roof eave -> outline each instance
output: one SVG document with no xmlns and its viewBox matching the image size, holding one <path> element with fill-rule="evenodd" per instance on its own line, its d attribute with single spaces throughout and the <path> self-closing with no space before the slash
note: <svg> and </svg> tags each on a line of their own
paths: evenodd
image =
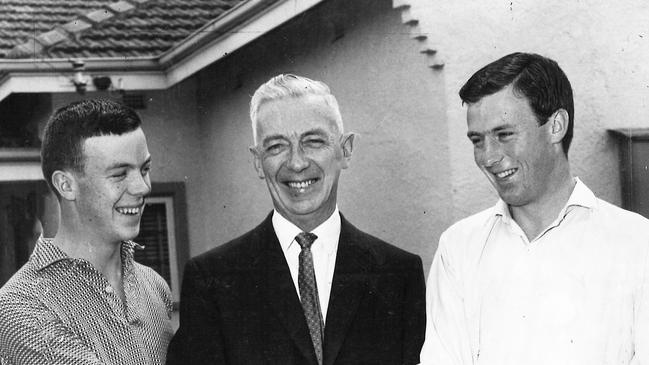
<svg viewBox="0 0 649 365">
<path fill-rule="evenodd" d="M 116 87 L 122 90 L 155 90 L 166 89 L 182 81 L 209 65 L 221 59 L 324 0 L 249 0 L 231 9 L 223 16 L 209 23 L 163 54 L 155 57 L 125 58 L 81 58 L 84 62 L 84 73 L 87 77 L 98 76 L 110 76 Z M 0 101 L 13 92 L 75 92 L 76 88 L 71 80 L 74 74 L 70 59 L 32 58 L 34 59 L 0 59 L 0 69 L 5 74 L 0 76 Z M 89 81 L 87 91 L 94 91 L 94 86 Z"/>
<path fill-rule="evenodd" d="M 160 62 L 167 65 L 166 72 L 170 84 L 174 85 L 213 63 L 225 57 L 281 25 L 325 0 L 250 0 L 250 6 L 242 9 L 233 8 L 229 14 L 216 21 L 205 26 L 204 32 L 200 30 L 177 45 L 161 57 Z M 218 24 L 226 27 L 219 29 Z"/>
<path fill-rule="evenodd" d="M 159 60 L 160 64 L 168 66 L 181 59 L 187 57 L 198 50 L 213 39 L 218 38 L 225 33 L 252 18 L 274 4 L 283 0 L 250 0 L 245 2 L 241 3 L 229 10 L 222 16 L 211 21 L 171 48 L 161 55 Z"/>
<path fill-rule="evenodd" d="M 71 61 L 75 58 L 35 58 L 31 59 L 0 59 L 0 69 L 6 72 L 32 72 L 36 73 L 43 72 L 72 72 Z M 149 57 L 119 58 L 82 58 L 84 65 L 84 71 L 101 71 L 124 70 L 157 70 L 161 69 L 158 61 L 158 57 Z"/>
<path fill-rule="evenodd" d="M 12 93 L 44 93 L 76 92 L 77 88 L 72 81 L 74 76 L 70 59 L 23 59 L 19 60 L 0 60 L 0 69 L 6 73 L 0 80 L 0 101 Z M 84 63 L 83 75 L 87 82 L 86 91 L 97 91 L 92 82 L 92 76 L 110 76 L 115 88 L 122 90 L 147 90 L 164 89 L 169 87 L 166 75 L 160 66 L 156 58 L 148 57 L 140 58 L 93 58 L 83 59 Z"/>
</svg>

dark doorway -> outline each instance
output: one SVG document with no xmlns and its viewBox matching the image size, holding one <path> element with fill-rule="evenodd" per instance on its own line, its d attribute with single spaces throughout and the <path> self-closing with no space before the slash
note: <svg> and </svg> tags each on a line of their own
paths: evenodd
<svg viewBox="0 0 649 365">
<path fill-rule="evenodd" d="M 0 286 L 4 284 L 27 260 L 33 249 L 36 241 L 43 230 L 43 222 L 52 220 L 45 217 L 45 200 L 49 193 L 45 181 L 14 181 L 10 182 L 0 182 Z"/>
</svg>

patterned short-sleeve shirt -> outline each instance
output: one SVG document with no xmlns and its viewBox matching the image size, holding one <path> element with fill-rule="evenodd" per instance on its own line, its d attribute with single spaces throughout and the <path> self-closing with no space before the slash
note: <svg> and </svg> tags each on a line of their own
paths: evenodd
<svg viewBox="0 0 649 365">
<path fill-rule="evenodd" d="M 124 289 L 126 301 L 122 301 L 105 277 L 87 261 L 69 257 L 49 240 L 41 237 L 28 261 L 0 290 L 0 363 L 7 365 L 46 364 L 87 365 L 91 364 L 156 365 L 165 363 L 167 347 L 173 332 L 171 321 L 172 302 L 169 288 L 165 281 L 153 270 L 133 261 L 133 249 L 142 247 L 131 241 L 123 242 L 121 250 Z"/>
</svg>

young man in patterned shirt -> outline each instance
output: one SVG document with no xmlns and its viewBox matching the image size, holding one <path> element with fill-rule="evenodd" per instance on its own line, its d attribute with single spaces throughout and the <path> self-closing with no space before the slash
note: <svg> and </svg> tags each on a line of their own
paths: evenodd
<svg viewBox="0 0 649 365">
<path fill-rule="evenodd" d="M 49 186 L 58 198 L 60 209 L 60 225 L 54 239 L 40 237 L 29 260 L 0 291 L 0 363 L 7 365 L 40 364 L 164 364 L 167 345 L 172 335 L 170 290 L 164 280 L 152 270 L 133 261 L 133 250 L 141 247 L 130 240 L 138 235 L 145 196 L 151 191 L 149 173 L 151 161 L 140 119 L 134 111 L 120 104 L 106 100 L 84 100 L 64 107 L 56 111 L 47 123 L 41 152 L 43 173 Z"/>
</svg>

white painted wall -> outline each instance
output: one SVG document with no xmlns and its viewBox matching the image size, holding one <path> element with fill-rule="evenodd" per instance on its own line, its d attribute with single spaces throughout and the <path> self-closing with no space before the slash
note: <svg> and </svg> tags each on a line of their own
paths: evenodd
<svg viewBox="0 0 649 365">
<path fill-rule="evenodd" d="M 569 155 L 573 171 L 602 198 L 616 204 L 621 202 L 619 167 L 616 146 L 605 130 L 612 128 L 649 127 L 649 2 L 642 0 L 616 1 L 582 0 L 532 0 L 502 1 L 461 0 L 453 1 L 431 0 L 410 0 L 410 10 L 444 62 L 445 93 L 448 101 L 447 119 L 451 160 L 450 177 L 453 187 L 453 218 L 457 219 L 491 205 L 497 197 L 486 180 L 473 163 L 472 149 L 466 137 L 465 111 L 457 94 L 460 88 L 472 73 L 493 60 L 515 51 L 535 52 L 555 59 L 566 73 L 572 84 L 575 100 L 575 135 Z"/>
</svg>

